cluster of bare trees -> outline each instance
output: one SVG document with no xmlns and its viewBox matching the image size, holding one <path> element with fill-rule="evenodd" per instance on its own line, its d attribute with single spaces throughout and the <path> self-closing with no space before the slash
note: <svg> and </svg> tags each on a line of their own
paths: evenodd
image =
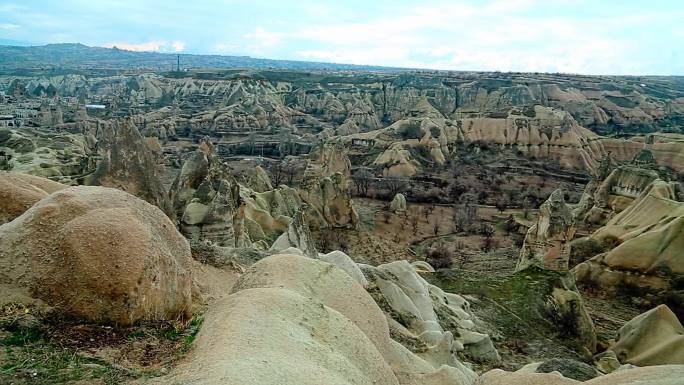
<svg viewBox="0 0 684 385">
<path fill-rule="evenodd" d="M 293 187 L 301 177 L 306 167 L 306 163 L 304 160 L 294 157 L 287 157 L 281 161 L 274 163 L 269 169 L 273 186 L 279 186 L 283 184 Z"/>
</svg>

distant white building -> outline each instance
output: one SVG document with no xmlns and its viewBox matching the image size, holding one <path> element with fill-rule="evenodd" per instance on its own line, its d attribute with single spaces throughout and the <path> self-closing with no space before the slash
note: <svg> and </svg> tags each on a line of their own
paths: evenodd
<svg viewBox="0 0 684 385">
<path fill-rule="evenodd" d="M 101 104 L 87 104 L 84 106 L 88 109 L 106 109 L 106 106 Z"/>
</svg>

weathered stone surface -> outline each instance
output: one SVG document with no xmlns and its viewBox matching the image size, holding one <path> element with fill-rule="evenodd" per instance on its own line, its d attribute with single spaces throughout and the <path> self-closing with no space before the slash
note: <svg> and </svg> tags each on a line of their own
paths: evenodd
<svg viewBox="0 0 684 385">
<path fill-rule="evenodd" d="M 369 338 L 349 319 L 331 307 L 286 288 L 263 287 L 239 291 L 218 302 L 207 312 L 203 326 L 195 341 L 193 351 L 170 375 L 150 382 L 165 384 L 209 384 L 280 385 L 284 384 L 301 385 L 329 384 L 334 385 L 361 384 L 398 385 L 397 378 Z"/>
<path fill-rule="evenodd" d="M 0 171 L 0 224 L 9 222 L 20 215 L 36 203 L 53 192 L 66 188 L 67 186 L 61 184 L 47 179 L 30 175 L 10 172 Z"/>
<path fill-rule="evenodd" d="M 590 380 L 596 377 L 600 374 L 595 368 L 585 363 L 579 361 L 568 359 L 550 359 L 543 362 L 536 368 L 536 373 L 546 373 L 559 372 L 563 377 L 581 381 L 585 381 Z"/>
<path fill-rule="evenodd" d="M 202 329 L 189 356 L 168 376 L 153 383 L 221 383 L 226 381 L 243 384 L 387 384 L 420 385 L 473 384 L 476 375 L 456 359 L 446 345 L 439 347 L 442 356 L 450 356 L 454 365 L 435 364 L 433 360 L 426 360 L 390 338 L 386 316 L 373 299 L 354 278 L 344 271 L 328 263 L 297 255 L 274 255 L 257 262 L 244 273 L 232 289 L 233 294 L 216 304 L 208 312 Z"/>
<path fill-rule="evenodd" d="M 130 119 L 123 122 L 116 122 L 111 125 L 103 125 L 99 134 L 99 159 L 96 170 L 85 178 L 85 184 L 108 187 L 117 188 L 139 197 L 158 207 L 173 219 L 174 215 L 170 201 L 159 177 L 159 166 L 145 139 Z"/>
<path fill-rule="evenodd" d="M 407 208 L 406 199 L 404 195 L 400 193 L 399 193 L 394 196 L 394 197 L 390 204 L 390 210 L 396 213 L 406 212 Z"/>
<path fill-rule="evenodd" d="M 95 322 L 113 322 L 126 325 L 142 320 L 173 319 L 190 313 L 192 276 L 190 268 L 190 250 L 187 241 L 179 234 L 174 225 L 159 209 L 123 191 L 100 187 L 71 187 L 56 192 L 43 199 L 13 221 L 0 226 L 0 282 L 2 286 L 22 290 L 27 298 L 37 298 L 56 308 L 60 312 Z"/>
<path fill-rule="evenodd" d="M 251 244 L 245 216 L 246 202 L 241 196 L 240 187 L 230 174 L 227 168 L 216 154 L 210 141 L 205 138 L 201 143 L 199 149 L 190 155 L 183 165 L 179 174 L 174 181 L 169 195 L 176 213 L 180 220 L 180 231 L 193 242 L 210 241 L 220 246 L 243 247 Z"/>
<path fill-rule="evenodd" d="M 684 246 L 684 203 L 677 200 L 675 184 L 656 179 L 647 186 L 633 202 L 592 235 L 597 241 L 612 240 L 616 246 L 604 254 L 598 255 L 576 266 L 573 270 L 578 282 L 590 283 L 610 292 L 626 286 L 655 291 L 669 288 L 671 278 L 684 273 L 684 261 L 681 251 Z"/>
<path fill-rule="evenodd" d="M 477 332 L 473 321 L 474 317 L 470 312 L 468 302 L 460 296 L 444 292 L 436 286 L 429 284 L 417 274 L 413 266 L 405 261 L 398 261 L 376 267 L 362 265 L 361 268 L 369 283 L 367 289 L 379 305 L 390 318 L 390 328 L 393 338 L 401 342 L 409 349 L 434 366 L 448 365 L 457 367 L 461 365 L 452 353 L 462 351 L 475 360 L 486 362 L 496 362 L 500 359 L 498 353 L 487 335 Z"/>
<path fill-rule="evenodd" d="M 536 266 L 546 269 L 558 271 L 567 271 L 570 252 L 569 242 L 573 240 L 576 230 L 572 213 L 569 206 L 565 202 L 562 190 L 558 189 L 552 193 L 546 202 L 540 207 L 537 221 L 527 232 L 516 268 L 516 272 L 532 266 Z"/>
<path fill-rule="evenodd" d="M 311 155 L 314 159 L 310 161 L 305 171 L 303 180 L 299 190 L 299 194 L 303 202 L 309 205 L 306 214 L 306 220 L 313 228 L 338 227 L 355 227 L 358 222 L 358 215 L 353 207 L 350 190 L 351 174 L 351 165 L 346 153 L 346 149 L 339 144 L 325 144 Z"/>
<path fill-rule="evenodd" d="M 570 336 L 576 337 L 590 353 L 595 353 L 597 340 L 595 328 L 594 324 L 584 304 L 581 296 L 575 285 L 574 278 L 569 273 L 552 282 L 553 289 L 546 299 L 546 314 L 556 325 L 561 333 Z"/>
<path fill-rule="evenodd" d="M 643 366 L 673 364 L 684 364 L 684 328 L 675 315 L 667 306 L 661 305 L 657 307 L 639 315 L 628 322 L 620 329 L 616 343 L 609 348 L 617 357 L 620 362 Z"/>
<path fill-rule="evenodd" d="M 271 246 L 270 250 L 276 252 L 281 252 L 291 247 L 299 249 L 306 255 L 312 258 L 316 258 L 318 254 L 308 224 L 304 222 L 302 210 L 306 210 L 307 206 L 305 204 L 300 210 L 296 212 L 286 230 L 283 234 L 281 234 Z"/>
<path fill-rule="evenodd" d="M 92 146 L 83 134 L 51 130 L 43 128 L 22 127 L 20 128 L 0 128 L 0 159 L 0 170 L 8 170 L 51 179 L 68 185 L 76 183 L 89 169 L 88 160 L 92 152 Z"/>
<path fill-rule="evenodd" d="M 670 365 L 666 366 L 657 366 L 619 370 L 608 375 L 598 377 L 588 381 L 582 382 L 565 378 L 557 374 L 527 373 L 510 373 L 499 369 L 495 369 L 482 375 L 478 380 L 477 385 L 571 385 L 575 384 L 596 385 L 675 385 L 681 384 L 681 379 L 684 374 L 684 365 Z"/>
</svg>

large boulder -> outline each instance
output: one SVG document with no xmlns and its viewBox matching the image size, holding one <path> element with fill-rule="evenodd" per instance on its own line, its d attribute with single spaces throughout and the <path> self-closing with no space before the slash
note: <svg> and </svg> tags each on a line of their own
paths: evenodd
<svg viewBox="0 0 684 385">
<path fill-rule="evenodd" d="M 450 357 L 454 365 L 437 363 L 425 359 L 391 338 L 387 316 L 354 276 L 361 272 L 349 267 L 350 261 L 342 255 L 329 255 L 330 260 L 343 266 L 339 268 L 335 265 L 300 255 L 280 254 L 263 259 L 251 266 L 237 281 L 230 296 L 215 304 L 207 313 L 203 327 L 196 340 L 194 350 L 170 375 L 158 381 L 165 384 L 218 384 L 222 383 L 251 384 L 367 384 L 434 385 L 456 384 L 472 385 L 476 378 L 475 373 L 459 362 L 449 349 L 451 345 L 443 343 L 433 349 L 431 353 Z"/>
<path fill-rule="evenodd" d="M 397 193 L 392 200 L 390 204 L 390 210 L 396 213 L 399 213 L 406 212 L 407 208 L 407 206 L 406 199 L 404 195 L 400 193 Z"/>
<path fill-rule="evenodd" d="M 37 202 L 51 193 L 66 188 L 67 186 L 47 179 L 26 174 L 15 173 L 0 171 L 0 224 L 8 222 L 19 216 Z"/>
<path fill-rule="evenodd" d="M 620 329 L 617 342 L 608 349 L 613 351 L 621 363 L 627 363 L 639 366 L 674 364 L 684 364 L 684 328 L 675 315 L 667 306 L 661 305 L 653 309 L 639 315 L 628 322 Z"/>
<path fill-rule="evenodd" d="M 341 385 L 360 384 L 399 385 L 396 377 L 371 340 L 346 316 L 313 298 L 307 298 L 296 291 L 275 287 L 262 287 L 241 290 L 215 303 L 206 314 L 203 326 L 194 343 L 193 352 L 168 376 L 153 382 L 164 384 L 182 384 L 301 385 Z"/>
<path fill-rule="evenodd" d="M 111 322 L 126 325 L 142 320 L 171 319 L 190 314 L 192 277 L 190 267 L 191 256 L 188 243 L 176 229 L 173 223 L 157 207 L 120 190 L 101 187 L 80 187 L 67 188 L 56 192 L 43 199 L 13 221 L 0 226 L 0 285 L 26 299 L 32 298 L 41 300 L 63 313 L 95 322 Z"/>
</svg>

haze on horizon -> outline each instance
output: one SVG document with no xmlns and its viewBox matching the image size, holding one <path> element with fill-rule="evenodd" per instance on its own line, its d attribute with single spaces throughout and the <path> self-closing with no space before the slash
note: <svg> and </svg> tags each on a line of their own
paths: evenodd
<svg viewBox="0 0 684 385">
<path fill-rule="evenodd" d="M 640 1 L 539 0 L 373 1 L 350 0 L 346 2 L 306 0 L 290 2 L 219 1 L 133 0 L 66 0 L 48 3 L 35 0 L 0 0 L 0 44 L 29 45 L 70 42 L 140 51 L 177 52 L 203 54 L 246 55 L 263 58 L 454 70 L 546 72 L 628 75 L 684 75 L 684 5 L 676 0 L 644 2 Z"/>
</svg>

